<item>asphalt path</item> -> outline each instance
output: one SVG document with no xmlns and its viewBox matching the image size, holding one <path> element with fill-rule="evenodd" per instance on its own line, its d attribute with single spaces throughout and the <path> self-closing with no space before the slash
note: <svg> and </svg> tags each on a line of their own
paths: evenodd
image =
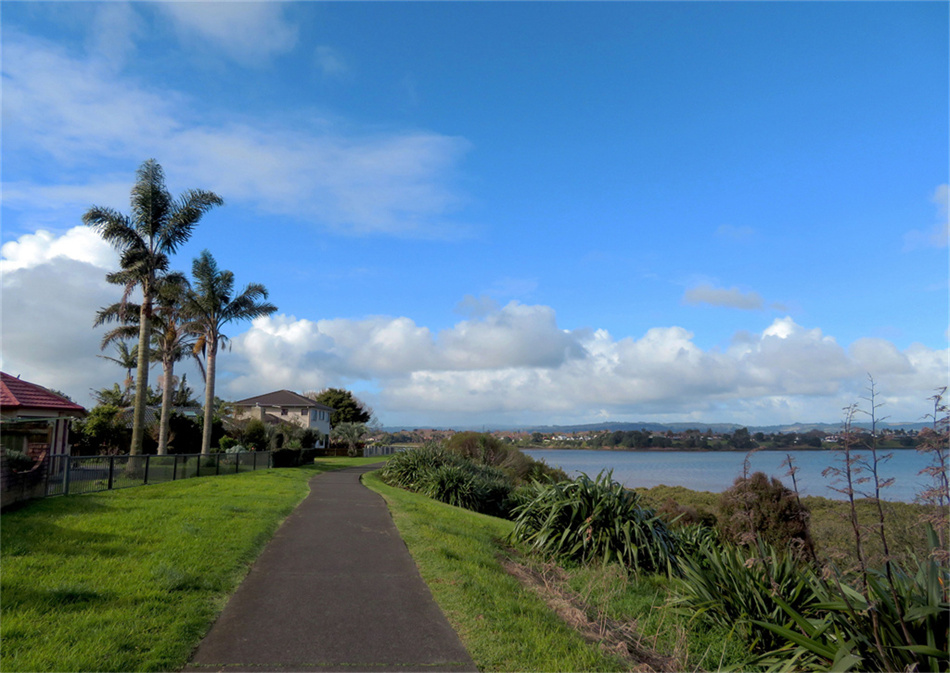
<svg viewBox="0 0 950 673">
<path fill-rule="evenodd" d="M 184 671 L 208 673 L 212 671 L 401 671 L 477 671 L 476 666 L 433 599 L 397 531 L 383 499 L 360 483 L 360 475 L 379 466 L 373 465 L 323 473 L 310 480 L 311 493 L 281 525 L 194 654 Z"/>
</svg>

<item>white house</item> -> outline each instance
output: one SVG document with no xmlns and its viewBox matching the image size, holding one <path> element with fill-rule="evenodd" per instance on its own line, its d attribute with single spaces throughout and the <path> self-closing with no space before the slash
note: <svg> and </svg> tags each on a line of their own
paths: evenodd
<svg viewBox="0 0 950 673">
<path fill-rule="evenodd" d="M 256 419 L 268 423 L 274 424 L 282 422 L 292 424 L 307 429 L 318 430 L 321 435 L 321 440 L 316 447 L 323 448 L 330 431 L 330 416 L 334 409 L 314 401 L 300 394 L 287 390 L 281 390 L 245 399 L 233 403 L 235 419 L 240 420 Z"/>
</svg>

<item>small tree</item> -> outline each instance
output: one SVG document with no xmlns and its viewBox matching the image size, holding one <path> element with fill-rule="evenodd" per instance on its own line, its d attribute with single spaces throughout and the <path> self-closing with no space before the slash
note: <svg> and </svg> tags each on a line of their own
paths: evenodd
<svg viewBox="0 0 950 673">
<path fill-rule="evenodd" d="M 334 409 L 330 419 L 331 426 L 335 428 L 338 424 L 345 423 L 367 424 L 372 420 L 373 410 L 347 390 L 334 388 L 327 388 L 319 392 L 307 392 L 305 396 L 319 403 Z"/>
</svg>

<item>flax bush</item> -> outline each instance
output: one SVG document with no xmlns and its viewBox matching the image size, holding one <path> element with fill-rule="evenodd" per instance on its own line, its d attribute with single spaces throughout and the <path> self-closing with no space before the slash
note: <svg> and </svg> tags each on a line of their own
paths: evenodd
<svg viewBox="0 0 950 673">
<path fill-rule="evenodd" d="M 476 463 L 457 454 L 446 451 L 437 446 L 431 445 L 399 453 L 389 460 L 380 477 L 387 483 L 417 492 L 442 502 L 492 516 L 508 517 L 510 508 L 510 497 L 514 487 L 510 478 L 499 468 Z"/>
<path fill-rule="evenodd" d="M 616 561 L 634 570 L 655 571 L 670 571 L 676 567 L 675 541 L 666 526 L 653 510 L 641 506 L 638 495 L 612 480 L 612 472 L 605 472 L 595 479 L 582 475 L 571 481 L 552 482 L 547 484 L 535 483 L 524 497 L 525 502 L 514 509 L 515 524 L 511 537 L 544 554 L 584 562 L 597 560 L 606 563 Z"/>
</svg>

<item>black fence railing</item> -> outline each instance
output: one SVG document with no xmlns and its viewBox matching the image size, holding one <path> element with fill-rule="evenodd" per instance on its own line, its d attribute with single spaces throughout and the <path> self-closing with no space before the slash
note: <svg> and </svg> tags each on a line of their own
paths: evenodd
<svg viewBox="0 0 950 673">
<path fill-rule="evenodd" d="M 49 456 L 46 496 L 78 494 L 159 483 L 194 477 L 238 473 L 270 468 L 272 464 L 271 451 L 255 452 L 202 454 L 88 456 Z"/>
</svg>

